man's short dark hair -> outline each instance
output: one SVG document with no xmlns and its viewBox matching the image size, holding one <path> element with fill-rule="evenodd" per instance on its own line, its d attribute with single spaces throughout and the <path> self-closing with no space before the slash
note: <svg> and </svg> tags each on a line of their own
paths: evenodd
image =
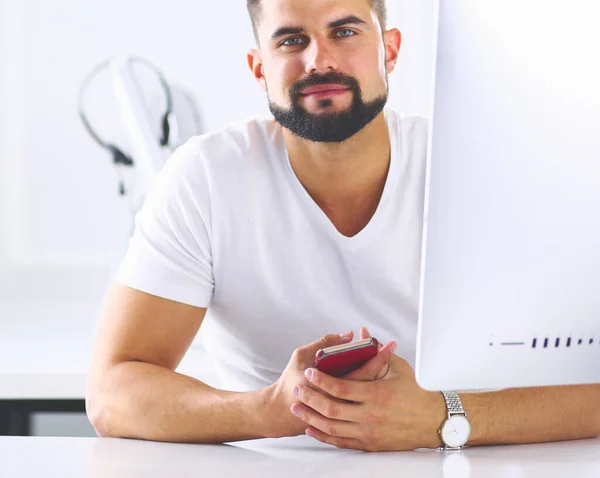
<svg viewBox="0 0 600 478">
<path fill-rule="evenodd" d="M 258 43 L 258 25 L 260 21 L 261 9 L 261 0 L 247 0 L 247 6 L 249 14 L 251 18 L 253 28 L 255 37 Z M 378 17 L 383 32 L 385 29 L 387 18 L 387 13 L 385 0 L 369 0 L 373 9 Z"/>
</svg>

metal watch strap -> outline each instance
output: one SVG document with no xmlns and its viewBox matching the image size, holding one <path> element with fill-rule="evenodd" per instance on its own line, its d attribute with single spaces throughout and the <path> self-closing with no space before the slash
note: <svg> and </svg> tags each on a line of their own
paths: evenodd
<svg viewBox="0 0 600 478">
<path fill-rule="evenodd" d="M 462 403 L 457 393 L 452 391 L 441 391 L 440 393 L 442 394 L 445 400 L 448 414 L 448 420 L 454 416 L 461 415 L 466 417 L 466 413 L 463 408 Z M 451 447 L 445 444 L 436 450 L 439 451 L 444 452 L 461 451 L 464 447 Z"/>
<path fill-rule="evenodd" d="M 446 403 L 449 418 L 455 415 L 461 415 L 466 416 L 462 403 L 457 393 L 452 391 L 441 391 Z"/>
</svg>

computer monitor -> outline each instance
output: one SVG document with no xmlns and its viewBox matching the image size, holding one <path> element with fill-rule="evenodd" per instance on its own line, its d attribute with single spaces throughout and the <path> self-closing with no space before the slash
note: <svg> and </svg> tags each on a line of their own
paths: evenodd
<svg viewBox="0 0 600 478">
<path fill-rule="evenodd" d="M 417 382 L 427 390 L 467 390 L 600 383 L 600 32 L 595 21 L 600 17 L 600 4 L 583 0 L 543 2 L 532 0 L 477 0 L 469 1 L 441 1 L 437 8 L 437 41 L 427 176 L 416 367 Z"/>
</svg>

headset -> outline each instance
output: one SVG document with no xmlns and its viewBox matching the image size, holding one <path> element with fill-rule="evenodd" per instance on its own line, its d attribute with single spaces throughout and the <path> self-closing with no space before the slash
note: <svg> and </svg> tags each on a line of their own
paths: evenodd
<svg viewBox="0 0 600 478">
<path fill-rule="evenodd" d="M 117 166 L 120 165 L 131 167 L 134 165 L 134 160 L 115 145 L 102 140 L 94 130 L 83 110 L 83 97 L 86 90 L 90 83 L 100 71 L 108 67 L 112 61 L 112 58 L 103 62 L 92 70 L 84 79 L 80 89 L 78 101 L 78 112 L 84 126 L 95 142 L 110 153 L 113 159 L 113 164 Z M 144 65 L 154 72 L 159 80 L 165 95 L 166 103 L 166 110 L 161 120 L 161 136 L 158 143 L 162 146 L 168 146 L 172 130 L 176 127 L 176 119 L 173 113 L 173 103 L 171 90 L 164 76 L 159 69 L 147 60 L 137 57 L 129 57 L 130 63 L 139 63 Z M 119 184 L 119 195 L 125 195 L 125 188 L 122 178 Z"/>
</svg>

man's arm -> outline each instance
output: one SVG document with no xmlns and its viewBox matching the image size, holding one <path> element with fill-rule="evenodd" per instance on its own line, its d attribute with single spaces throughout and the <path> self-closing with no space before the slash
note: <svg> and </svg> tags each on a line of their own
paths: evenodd
<svg viewBox="0 0 600 478">
<path fill-rule="evenodd" d="M 292 393 L 293 383 L 304 383 L 303 372 L 311 364 L 318 349 L 351 341 L 352 335 L 328 335 L 292 352 L 290 361 L 277 382 L 263 389 L 241 393 L 218 390 L 190 377 L 174 372 L 202 323 L 206 310 L 161 298 L 135 290 L 117 283 L 111 291 L 104 307 L 94 349 L 86 396 L 86 406 L 89 419 L 99 435 L 105 436 L 176 442 L 219 443 L 267 437 L 293 436 L 304 433 L 305 424 L 288 411 L 294 400 Z M 381 369 L 382 364 L 374 364 L 379 366 L 374 375 Z"/>
<path fill-rule="evenodd" d="M 116 283 L 110 293 L 103 311 L 94 349 L 86 396 L 86 406 L 89 419 L 99 435 L 176 442 L 219 442 L 258 438 L 268 435 L 265 404 L 269 397 L 266 389 L 248 393 L 233 393 L 215 389 L 195 379 L 174 372 L 201 325 L 206 310 L 149 295 Z"/>
<path fill-rule="evenodd" d="M 472 426 L 472 433 L 467 445 L 518 444 L 570 440 L 600 436 L 600 385 L 579 385 L 571 386 L 508 389 L 492 392 L 459 394 Z M 442 396 L 440 404 L 446 410 Z"/>
<path fill-rule="evenodd" d="M 314 369 L 307 370 L 306 374 L 312 387 L 298 386 L 297 402 L 293 404 L 292 411 L 307 424 L 306 433 L 321 441 L 339 447 L 373 451 L 396 450 L 413 450 L 417 448 L 436 448 L 443 445 L 438 430 L 448 416 L 442 393 L 423 390 L 417 383 L 414 371 L 404 359 L 394 355 L 390 359 L 388 373 L 381 379 L 368 383 L 331 377 Z M 485 393 L 458 393 L 472 426 L 472 435 L 467 445 L 513 444 L 557 441 L 595 437 L 600 436 L 600 384 L 571 386 L 509 389 Z"/>
</svg>

